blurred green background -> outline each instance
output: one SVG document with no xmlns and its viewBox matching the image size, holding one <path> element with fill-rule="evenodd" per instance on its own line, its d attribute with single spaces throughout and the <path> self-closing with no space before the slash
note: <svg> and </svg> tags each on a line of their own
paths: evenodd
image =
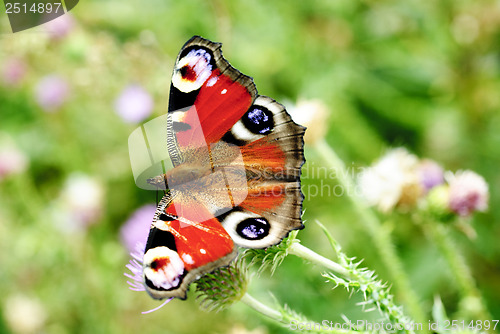
<svg viewBox="0 0 500 334">
<path fill-rule="evenodd" d="M 131 172 L 127 144 L 128 135 L 142 122 L 166 113 L 172 65 L 181 47 L 193 34 L 223 43 L 224 56 L 242 72 L 253 77 L 260 93 L 292 106 L 300 99 L 320 99 L 329 109 L 327 140 L 349 167 L 368 165 L 390 147 L 404 146 L 419 156 L 434 159 L 448 170 L 471 169 L 484 176 L 491 189 L 490 211 L 473 217 L 472 225 L 478 235 L 472 241 L 456 230 L 452 235 L 466 258 L 493 318 L 500 318 L 499 176 L 500 156 L 500 2 L 496 1 L 353 1 L 349 0 L 275 1 L 138 1 L 86 1 L 82 1 L 61 24 L 45 25 L 12 35 L 4 9 L 0 17 L 0 145 L 7 153 L 0 156 L 0 333 L 267 333 L 286 332 L 240 303 L 218 314 L 201 311 L 192 293 L 186 301 L 174 300 L 160 311 L 147 315 L 139 314 L 158 305 L 145 294 L 129 291 L 123 273 L 129 257 L 119 230 L 138 208 L 155 203 L 155 193 L 136 188 Z M 290 256 L 271 278 L 268 272 L 251 280 L 250 291 L 261 300 L 272 305 L 270 294 L 316 321 L 341 321 L 341 313 L 354 320 L 379 317 L 376 313 L 364 314 L 356 304 L 361 298 L 325 284 L 320 269 Z M 349 255 L 365 259 L 364 265 L 377 271 L 382 279 L 391 281 L 358 217 L 344 196 L 308 196 L 307 189 L 322 182 L 335 185 L 335 179 L 322 180 L 309 174 L 304 180 L 306 229 L 298 233 L 303 244 L 327 256 L 334 256 L 321 230 L 312 222 L 317 219 L 327 226 Z M 449 314 L 456 312 L 458 297 L 453 281 L 435 246 L 427 240 L 420 228 L 404 217 L 395 217 L 392 223 L 394 241 L 413 285 L 430 317 L 434 295 L 440 295 Z M 322 161 L 306 142 L 307 169 L 322 167 Z M 126 106 L 137 102 L 145 110 L 131 116 Z"/>
</svg>

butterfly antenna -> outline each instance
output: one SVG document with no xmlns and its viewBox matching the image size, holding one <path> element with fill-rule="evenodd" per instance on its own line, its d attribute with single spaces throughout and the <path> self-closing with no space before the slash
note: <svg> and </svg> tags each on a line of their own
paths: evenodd
<svg viewBox="0 0 500 334">
<path fill-rule="evenodd" d="M 151 313 L 160 309 L 173 299 L 173 296 L 172 298 L 166 299 L 162 304 L 155 308 L 147 311 L 141 312 L 141 314 L 147 314 Z"/>
</svg>

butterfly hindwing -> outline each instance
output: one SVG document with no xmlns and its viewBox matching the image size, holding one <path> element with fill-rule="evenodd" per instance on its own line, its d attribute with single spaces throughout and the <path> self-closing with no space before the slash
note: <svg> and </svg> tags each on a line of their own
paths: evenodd
<svg viewBox="0 0 500 334">
<path fill-rule="evenodd" d="M 237 122 L 222 139 L 240 145 L 243 159 L 247 173 L 248 195 L 245 200 L 236 207 L 233 215 L 227 215 L 220 218 L 224 226 L 237 245 L 244 247 L 257 248 L 264 248 L 278 243 L 292 230 L 302 228 L 301 216 L 303 196 L 300 189 L 300 169 L 304 162 L 303 149 L 303 137 L 305 128 L 294 123 L 283 106 L 272 99 L 264 96 L 258 96 L 247 113 Z M 257 225 L 262 233 L 259 237 L 252 238 L 243 234 L 244 226 L 248 226 L 246 230 L 258 230 Z M 250 219 L 254 219 L 255 227 Z M 239 221 L 241 225 L 235 223 Z M 246 213 L 245 217 L 242 212 Z"/>
<path fill-rule="evenodd" d="M 149 293 L 156 299 L 171 297 L 185 298 L 187 286 L 201 275 L 228 264 L 236 255 L 236 247 L 264 248 L 277 244 L 292 230 L 303 228 L 301 217 L 303 196 L 300 189 L 300 171 L 304 162 L 303 139 L 305 128 L 293 122 L 283 106 L 271 98 L 258 95 L 253 79 L 236 70 L 222 56 L 221 45 L 196 36 L 183 45 L 174 67 L 167 120 L 167 146 L 174 168 L 155 180 L 165 181 L 168 191 L 158 207 L 151 229 L 144 259 L 144 279 Z"/>
<path fill-rule="evenodd" d="M 190 198 L 179 194 L 166 194 L 159 204 L 152 223 L 143 262 L 143 270 L 146 289 L 153 298 L 158 299 L 173 297 L 185 299 L 188 285 L 201 275 L 218 267 L 228 265 L 235 257 L 237 253 L 232 240 L 216 218 L 206 219 L 210 214 Z M 189 215 L 191 219 L 185 218 Z"/>
</svg>

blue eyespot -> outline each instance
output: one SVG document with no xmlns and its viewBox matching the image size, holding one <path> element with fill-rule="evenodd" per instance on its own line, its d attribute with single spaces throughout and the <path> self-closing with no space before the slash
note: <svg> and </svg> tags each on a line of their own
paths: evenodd
<svg viewBox="0 0 500 334">
<path fill-rule="evenodd" d="M 267 220 L 261 217 L 262 218 L 249 218 L 244 220 L 240 222 L 236 228 L 236 232 L 243 238 L 249 240 L 259 240 L 265 237 L 269 234 L 270 226 Z"/>
<path fill-rule="evenodd" d="M 264 135 L 270 133 L 274 127 L 274 123 L 273 116 L 272 112 L 265 108 L 260 106 L 254 106 L 245 114 L 242 120 L 246 128 L 251 132 L 255 134 L 259 134 Z"/>
</svg>

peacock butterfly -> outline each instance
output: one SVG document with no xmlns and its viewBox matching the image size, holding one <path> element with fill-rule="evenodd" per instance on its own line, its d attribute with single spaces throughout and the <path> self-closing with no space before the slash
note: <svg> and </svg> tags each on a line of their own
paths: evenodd
<svg viewBox="0 0 500 334">
<path fill-rule="evenodd" d="M 243 74 L 233 67 L 222 56 L 221 45 L 195 35 L 182 48 L 176 60 L 173 71 L 167 120 L 167 147 L 173 168 L 162 175 L 149 179 L 149 183 L 165 191 L 154 216 L 144 254 L 142 271 L 145 288 L 154 299 L 175 297 L 185 299 L 188 285 L 204 274 L 229 264 L 237 255 L 237 246 L 249 248 L 265 248 L 279 243 L 290 231 L 303 228 L 301 213 L 303 197 L 300 188 L 301 167 L 304 163 L 303 140 L 305 128 L 295 123 L 282 105 L 268 97 L 259 95 L 252 78 Z"/>
</svg>

